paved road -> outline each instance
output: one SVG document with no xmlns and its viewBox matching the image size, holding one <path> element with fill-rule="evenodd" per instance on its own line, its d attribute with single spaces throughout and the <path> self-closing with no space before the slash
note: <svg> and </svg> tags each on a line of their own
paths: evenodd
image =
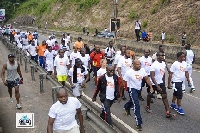
<svg viewBox="0 0 200 133">
<path fill-rule="evenodd" d="M 184 94 L 182 101 L 182 107 L 184 110 L 186 114 L 183 116 L 177 114 L 177 117 L 173 119 L 169 119 L 165 118 L 165 109 L 162 100 L 156 99 L 155 99 L 153 105 L 152 103 L 151 107 L 154 113 L 152 114 L 147 113 L 144 108 L 146 106 L 146 89 L 144 88 L 142 92 L 142 95 L 145 100 L 145 101 L 140 101 L 141 113 L 143 120 L 143 131 L 141 132 L 147 133 L 145 132 L 152 133 L 160 133 L 164 132 L 169 133 L 179 132 L 184 133 L 188 133 L 192 132 L 196 133 L 200 132 L 200 126 L 199 128 L 200 118 L 200 110 L 199 112 L 200 106 L 199 108 L 200 102 L 200 89 L 199 91 L 200 82 L 199 84 L 200 71 L 195 69 L 194 68 L 192 78 L 193 76 L 194 83 L 196 87 L 196 91 L 193 93 L 189 93 L 189 88 L 186 88 L 186 94 Z M 132 116 L 126 116 L 123 109 L 123 105 L 129 100 L 127 99 L 127 100 L 123 101 L 123 99 L 120 103 L 116 103 L 112 105 L 111 111 L 114 115 L 125 123 L 123 125 L 128 124 L 131 128 L 136 129 L 135 126 L 136 124 L 133 111 L 131 111 Z M 94 90 L 94 83 L 92 78 L 91 77 L 91 81 L 87 83 L 87 86 L 85 90 L 85 95 L 90 98 L 93 96 Z M 172 98 L 173 90 L 167 90 L 169 103 L 171 103 Z M 40 35 L 40 40 L 48 39 L 47 38 L 47 36 Z M 100 102 L 98 98 L 97 102 L 100 106 Z M 125 93 L 126 97 L 128 98 L 128 93 Z M 173 110 L 170 110 L 174 113 L 177 113 Z M 168 78 L 168 75 L 166 75 L 166 79 Z M 167 79 L 166 81 L 168 84 Z"/>
<path fill-rule="evenodd" d="M 29 71 L 30 72 L 26 73 L 25 72 L 24 64 L 21 68 L 22 73 L 24 80 L 24 84 L 20 86 L 20 96 L 21 94 L 20 102 L 22 106 L 22 110 L 18 110 L 14 107 L 16 106 L 16 101 L 14 97 L 14 90 L 13 93 L 14 102 L 12 103 L 9 102 L 9 95 L 7 91 L 7 87 L 5 87 L 1 79 L 0 80 L 0 125 L 3 129 L 3 133 L 45 133 L 46 131 L 47 124 L 48 118 L 48 112 L 53 102 L 52 99 L 52 89 L 51 89 L 54 85 L 49 82 L 48 80 L 44 80 L 44 89 L 45 93 L 41 94 L 40 95 L 39 86 L 39 72 L 35 73 L 36 82 L 31 80 L 30 65 L 28 65 L 28 69 Z M 25 129 L 16 129 L 16 113 L 34 113 L 35 124 L 35 128 L 29 129 L 31 128 Z M 0 65 L 2 68 L 3 64 L 7 62 L 7 56 L 10 52 L 7 49 L 2 43 L 2 41 L 0 41 Z M 101 133 L 101 130 L 98 129 L 94 123 L 93 123 L 88 119 L 84 120 L 84 124 L 86 133 L 92 133 L 97 132 Z M 1 67 L 0 72 L 1 74 L 1 71 Z"/>
</svg>

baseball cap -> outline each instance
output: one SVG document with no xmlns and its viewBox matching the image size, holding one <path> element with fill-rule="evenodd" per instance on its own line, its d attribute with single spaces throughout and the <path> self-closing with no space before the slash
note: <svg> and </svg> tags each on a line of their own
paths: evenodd
<svg viewBox="0 0 200 133">
<path fill-rule="evenodd" d="M 82 60 L 81 62 L 80 58 L 76 58 L 78 59 L 75 59 L 75 64 L 82 64 Z"/>
<path fill-rule="evenodd" d="M 12 54 L 9 54 L 8 57 L 8 58 L 12 57 L 16 57 Z"/>
</svg>

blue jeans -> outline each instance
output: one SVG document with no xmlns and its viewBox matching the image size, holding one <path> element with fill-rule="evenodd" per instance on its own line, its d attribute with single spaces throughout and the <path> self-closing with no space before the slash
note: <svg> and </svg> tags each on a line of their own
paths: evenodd
<svg viewBox="0 0 200 133">
<path fill-rule="evenodd" d="M 140 112 L 140 107 L 139 102 L 138 95 L 140 92 L 141 91 L 133 88 L 131 88 L 130 92 L 129 90 L 130 99 L 124 106 L 125 110 L 130 110 L 130 109 L 132 106 L 133 104 L 134 106 L 133 110 L 134 112 L 137 125 L 141 125 L 142 124 L 142 120 Z"/>
<path fill-rule="evenodd" d="M 45 63 L 43 57 L 45 56 L 39 56 L 39 58 L 40 66 L 42 66 L 45 70 Z"/>
</svg>

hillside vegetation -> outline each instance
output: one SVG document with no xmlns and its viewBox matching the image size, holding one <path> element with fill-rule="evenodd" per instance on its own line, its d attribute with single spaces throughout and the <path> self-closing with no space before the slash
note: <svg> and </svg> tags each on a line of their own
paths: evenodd
<svg viewBox="0 0 200 133">
<path fill-rule="evenodd" d="M 166 34 L 166 41 L 170 43 L 181 43 L 181 37 L 183 32 L 185 31 L 187 35 L 187 43 L 190 43 L 194 45 L 199 45 L 200 35 L 200 1 L 196 0 L 118 0 L 118 17 L 121 21 L 120 26 L 120 32 L 118 33 L 119 37 L 135 39 L 135 35 L 134 30 L 135 22 L 138 17 L 142 24 L 142 30 L 149 31 L 153 31 L 153 40 L 156 41 L 161 39 L 161 34 L 164 30 Z M 79 31 L 81 31 L 83 27 L 89 28 L 90 32 L 94 33 L 94 29 L 102 30 L 105 28 L 109 29 L 110 23 L 110 19 L 113 18 L 113 0 L 28 0 L 24 2 L 17 8 L 12 20 L 19 24 L 26 25 L 31 25 L 34 18 L 34 23 L 35 27 L 40 25 L 43 29 L 45 24 L 47 21 L 47 28 L 56 29 Z M 58 26 L 55 26 L 56 22 L 58 22 Z"/>
</svg>

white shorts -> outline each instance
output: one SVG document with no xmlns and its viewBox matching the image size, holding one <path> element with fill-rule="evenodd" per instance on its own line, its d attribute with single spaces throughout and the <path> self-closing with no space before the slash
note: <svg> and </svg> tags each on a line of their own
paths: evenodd
<svg viewBox="0 0 200 133">
<path fill-rule="evenodd" d="M 82 92 L 83 88 L 82 88 L 80 83 L 74 83 L 75 87 L 73 89 L 73 95 L 76 97 L 82 95 Z"/>
<path fill-rule="evenodd" d="M 57 133 L 80 133 L 79 125 L 77 125 L 75 126 L 69 130 L 61 131 L 55 131 L 55 130 L 52 132 Z"/>
<path fill-rule="evenodd" d="M 46 61 L 47 67 L 47 71 L 53 71 L 53 66 L 54 68 L 53 64 L 53 61 Z"/>
</svg>

